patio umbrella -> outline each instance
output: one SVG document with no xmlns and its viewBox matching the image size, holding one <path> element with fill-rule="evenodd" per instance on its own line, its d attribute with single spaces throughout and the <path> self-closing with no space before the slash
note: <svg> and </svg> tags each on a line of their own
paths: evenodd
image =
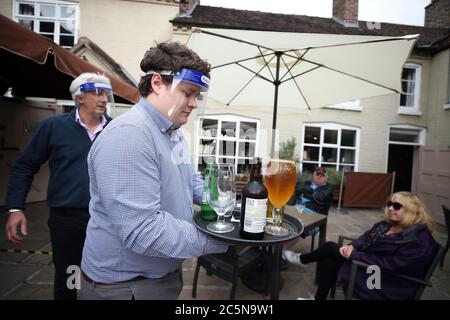
<svg viewBox="0 0 450 320">
<path fill-rule="evenodd" d="M 401 74 L 403 65 L 419 35 L 412 35 L 400 37 L 383 37 L 348 35 L 290 33 L 223 29 L 206 29 L 194 28 L 186 45 L 211 63 L 211 86 L 208 95 L 228 105 L 245 106 L 273 106 L 273 114 L 272 129 L 276 130 L 277 107 L 281 106 L 298 107 L 307 109 L 318 108 L 352 100 L 388 94 L 401 93 Z"/>
<path fill-rule="evenodd" d="M 12 94 L 16 96 L 23 96 L 44 97 L 71 100 L 72 98 L 69 91 L 69 87 L 73 79 L 83 72 L 94 72 L 105 73 L 111 81 L 116 102 L 130 104 L 138 101 L 139 95 L 137 88 L 102 70 L 56 44 L 51 40 L 28 29 L 0 14 L 0 95 L 4 94 L 12 86 Z"/>
</svg>

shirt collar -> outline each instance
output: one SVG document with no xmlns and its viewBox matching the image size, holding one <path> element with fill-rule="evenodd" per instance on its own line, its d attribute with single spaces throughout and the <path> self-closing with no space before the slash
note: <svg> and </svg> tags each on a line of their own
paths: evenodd
<svg viewBox="0 0 450 320">
<path fill-rule="evenodd" d="M 76 108 L 75 111 L 75 118 L 76 122 L 77 122 L 83 125 L 84 127 L 85 125 L 82 121 L 79 114 L 79 108 Z M 103 127 L 104 127 L 107 122 L 107 121 L 104 115 L 102 115 L 102 117 L 100 125 Z"/>
<path fill-rule="evenodd" d="M 167 133 L 170 137 L 174 131 L 178 129 L 179 128 L 175 127 L 171 121 L 163 116 L 153 105 L 148 102 L 145 98 L 141 97 L 137 105 L 149 115 L 155 123 L 159 129 L 160 132 L 164 134 Z"/>
</svg>

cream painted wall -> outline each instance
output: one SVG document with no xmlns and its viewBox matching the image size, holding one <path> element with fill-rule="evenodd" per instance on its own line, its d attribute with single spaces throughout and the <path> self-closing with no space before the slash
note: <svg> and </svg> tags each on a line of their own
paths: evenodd
<svg viewBox="0 0 450 320">
<path fill-rule="evenodd" d="M 12 18 L 12 12 L 13 4 L 13 0 L 0 0 L 0 13 L 8 17 L 8 18 Z"/>
<path fill-rule="evenodd" d="M 450 85 L 449 86 L 450 68 L 450 49 L 448 49 L 435 55 L 430 66 L 430 71 L 433 76 L 429 80 L 429 97 L 428 102 L 429 106 L 428 110 L 428 123 L 429 131 L 427 137 L 427 145 L 450 145 L 450 109 L 444 109 L 444 105 L 448 104 Z"/>
<path fill-rule="evenodd" d="M 86 36 L 97 44 L 114 59 L 120 64 L 138 81 L 142 72 L 139 67 L 140 62 L 146 52 L 154 43 L 154 41 L 164 41 L 172 38 L 172 26 L 168 21 L 178 13 L 178 4 L 172 0 L 146 1 L 102 0 L 80 0 L 80 25 L 79 36 Z"/>
</svg>

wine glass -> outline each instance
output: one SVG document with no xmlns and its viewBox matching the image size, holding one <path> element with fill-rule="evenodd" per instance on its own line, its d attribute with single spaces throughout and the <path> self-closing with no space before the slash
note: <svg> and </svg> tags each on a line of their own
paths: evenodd
<svg viewBox="0 0 450 320">
<path fill-rule="evenodd" d="M 295 163 L 289 160 L 275 159 L 271 159 L 266 168 L 266 173 L 264 177 L 264 184 L 268 191 L 268 197 L 274 208 L 272 212 L 273 218 L 273 224 L 266 225 L 265 230 L 266 233 L 277 236 L 289 235 L 289 231 L 285 228 L 282 227 L 282 208 L 288 201 L 294 192 L 296 183 L 296 172 Z"/>
<path fill-rule="evenodd" d="M 208 230 L 218 233 L 224 233 L 234 231 L 234 224 L 225 221 L 225 214 L 234 208 L 236 201 L 235 179 L 234 166 L 230 164 L 218 164 L 217 168 L 213 173 L 210 181 L 209 202 L 210 206 L 214 209 L 217 214 L 217 221 L 207 225 Z"/>
</svg>

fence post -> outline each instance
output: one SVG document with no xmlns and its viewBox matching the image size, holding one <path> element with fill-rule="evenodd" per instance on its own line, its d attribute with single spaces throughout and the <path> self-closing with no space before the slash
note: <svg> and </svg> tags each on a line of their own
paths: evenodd
<svg viewBox="0 0 450 320">
<path fill-rule="evenodd" d="M 344 170 L 342 170 L 340 186 L 339 196 L 338 205 L 338 210 L 340 210 L 341 206 L 342 194 L 343 190 L 344 174 Z"/>
<path fill-rule="evenodd" d="M 393 194 L 395 181 L 396 171 L 393 171 L 392 173 L 392 177 L 391 186 L 390 195 L 392 195 Z"/>
</svg>

